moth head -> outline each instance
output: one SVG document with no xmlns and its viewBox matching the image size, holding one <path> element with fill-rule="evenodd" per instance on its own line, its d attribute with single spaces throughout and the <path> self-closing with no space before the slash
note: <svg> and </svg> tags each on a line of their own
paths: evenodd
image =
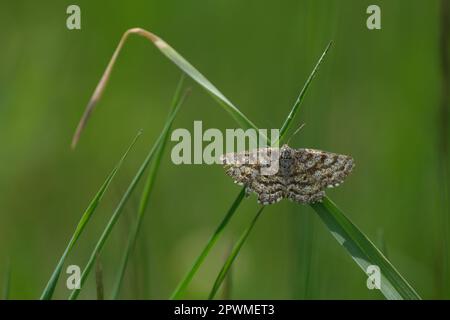
<svg viewBox="0 0 450 320">
<path fill-rule="evenodd" d="M 283 159 L 290 159 L 294 158 L 294 150 L 291 148 L 286 144 L 285 144 L 281 147 L 280 152 L 280 158 Z"/>
</svg>

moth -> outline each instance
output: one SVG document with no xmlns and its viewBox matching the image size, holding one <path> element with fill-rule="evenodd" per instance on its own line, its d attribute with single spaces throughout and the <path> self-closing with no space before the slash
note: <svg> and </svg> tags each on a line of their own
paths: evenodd
<svg viewBox="0 0 450 320">
<path fill-rule="evenodd" d="M 354 161 L 352 157 L 318 150 L 302 148 L 294 149 L 285 144 L 280 148 L 263 148 L 235 153 L 228 153 L 219 157 L 228 175 L 233 178 L 235 183 L 245 186 L 247 194 L 253 192 L 257 194 L 259 203 L 266 205 L 272 204 L 280 201 L 284 198 L 303 204 L 309 204 L 321 201 L 325 194 L 325 189 L 339 186 L 354 168 Z"/>
</svg>

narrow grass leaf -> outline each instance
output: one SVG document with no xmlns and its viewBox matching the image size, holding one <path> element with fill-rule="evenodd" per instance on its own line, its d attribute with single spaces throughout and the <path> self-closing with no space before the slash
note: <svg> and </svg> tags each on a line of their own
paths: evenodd
<svg viewBox="0 0 450 320">
<path fill-rule="evenodd" d="M 266 206 L 261 206 L 257 213 L 238 241 L 233 248 L 230 255 L 225 262 L 217 277 L 210 293 L 208 299 L 213 299 L 220 287 L 238 254 L 243 245 L 247 239 L 250 233 L 264 209 Z"/>
<path fill-rule="evenodd" d="M 83 214 L 67 246 L 55 268 L 40 298 L 42 300 L 47 300 L 51 299 L 65 261 L 68 255 L 79 238 L 84 229 L 101 201 L 102 198 L 119 169 L 122 165 L 129 152 L 132 148 L 141 134 L 141 131 L 139 131 L 120 160 L 109 175 L 92 200 Z"/>
<path fill-rule="evenodd" d="M 86 124 L 91 114 L 102 95 L 107 84 L 118 56 L 126 41 L 131 34 L 135 34 L 141 36 L 150 41 L 169 59 L 184 72 L 201 86 L 218 101 L 221 106 L 236 120 L 239 125 L 245 128 L 252 128 L 257 129 L 257 127 L 227 98 L 205 77 L 185 59 L 168 44 L 163 40 L 154 34 L 146 30 L 139 28 L 133 28 L 126 31 L 123 35 L 99 82 L 96 87 L 92 96 L 89 101 L 73 137 L 72 143 L 72 147 L 75 147 Z"/>
<path fill-rule="evenodd" d="M 118 297 L 129 259 L 131 254 L 134 249 L 139 231 L 141 227 L 144 215 L 148 206 L 150 195 L 152 191 L 163 153 L 169 137 L 170 125 L 169 130 L 165 131 L 162 139 L 158 144 L 154 160 L 151 165 L 141 197 L 136 221 L 132 228 L 124 255 L 119 268 L 119 271 L 114 289 L 113 288 L 112 299 L 116 299 Z M 184 75 L 182 75 L 176 90 L 169 115 L 173 113 L 177 107 L 184 80 Z"/>
<path fill-rule="evenodd" d="M 152 147 L 148 154 L 120 201 L 104 230 L 91 254 L 86 266 L 82 273 L 80 281 L 81 287 L 82 288 L 90 272 L 95 261 L 96 256 L 100 253 L 108 237 L 121 214 L 123 209 L 151 161 L 152 161 L 158 146 L 162 141 L 164 136 L 171 126 L 180 107 L 184 101 L 187 94 L 187 91 L 179 101 L 176 109 L 172 112 L 155 144 Z M 72 291 L 69 299 L 73 300 L 77 298 L 81 290 L 82 289 L 76 289 Z"/>
<path fill-rule="evenodd" d="M 386 298 L 390 300 L 416 300 L 421 298 L 411 286 L 400 274 L 389 261 L 375 246 L 344 214 L 328 197 L 324 197 L 323 202 L 314 204 L 312 206 L 338 242 L 351 256 L 358 266 L 365 272 L 370 265 L 375 265 L 379 267 L 381 272 L 381 291 Z"/>
</svg>

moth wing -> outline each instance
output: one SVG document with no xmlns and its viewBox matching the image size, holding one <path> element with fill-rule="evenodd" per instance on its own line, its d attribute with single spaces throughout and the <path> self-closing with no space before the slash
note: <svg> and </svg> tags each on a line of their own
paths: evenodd
<svg viewBox="0 0 450 320">
<path fill-rule="evenodd" d="M 270 166 L 275 161 L 279 161 L 278 156 L 278 148 L 262 148 L 251 151 L 244 151 L 236 153 L 229 153 L 224 155 L 220 158 L 226 170 L 226 174 L 233 178 L 235 183 L 245 186 L 247 193 L 253 192 L 257 194 L 259 202 L 265 205 L 277 202 L 283 198 L 284 192 L 284 185 L 282 179 L 278 173 L 278 166 Z M 277 167 L 276 172 L 271 170 L 272 167 Z"/>
<path fill-rule="evenodd" d="M 226 174 L 233 178 L 235 183 L 242 185 L 247 185 L 259 172 L 260 166 L 257 160 L 257 154 L 252 151 L 241 151 L 243 152 L 232 153 L 228 153 L 221 156 L 220 160 L 226 170 Z"/>
<path fill-rule="evenodd" d="M 321 200 L 325 194 L 324 189 L 328 187 L 335 187 L 341 184 L 353 169 L 354 165 L 354 161 L 350 156 L 338 154 L 312 149 L 297 149 L 295 153 L 293 176 L 291 183 L 287 187 L 287 196 L 292 200 L 302 203 L 313 203 Z"/>
</svg>

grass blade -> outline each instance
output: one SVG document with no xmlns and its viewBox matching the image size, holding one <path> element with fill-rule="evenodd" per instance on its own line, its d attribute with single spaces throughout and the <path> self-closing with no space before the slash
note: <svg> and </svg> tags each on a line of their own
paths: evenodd
<svg viewBox="0 0 450 320">
<path fill-rule="evenodd" d="M 152 147 L 140 168 L 139 169 L 119 203 L 109 221 L 95 247 L 81 276 L 80 283 L 82 287 L 93 266 L 96 257 L 100 252 L 119 217 L 121 214 L 124 207 L 143 175 L 146 169 L 154 157 L 157 147 L 161 142 L 164 136 L 169 130 L 181 105 L 184 101 L 187 93 L 185 93 L 180 99 L 176 99 L 178 102 L 177 106 L 166 122 L 162 132 L 155 143 Z M 69 299 L 73 300 L 77 298 L 81 290 L 82 289 L 76 289 L 72 291 Z"/>
<path fill-rule="evenodd" d="M 311 73 L 307 79 L 300 93 L 289 114 L 282 126 L 280 130 L 280 142 L 282 141 L 286 133 L 291 126 L 296 114 L 298 113 L 300 106 L 308 89 L 310 84 L 314 78 L 319 68 L 330 48 L 332 44 L 332 41 L 330 41 L 319 59 Z"/>
<path fill-rule="evenodd" d="M 163 153 L 169 137 L 170 125 L 169 128 L 164 134 L 162 140 L 158 144 L 154 160 L 150 168 L 140 202 L 136 221 L 132 229 L 127 245 L 124 256 L 121 262 L 117 279 L 112 295 L 112 299 L 117 299 L 129 259 L 135 245 L 140 228 L 142 224 L 143 218 L 149 202 L 149 198 L 152 191 Z M 175 93 L 170 114 L 174 113 L 177 106 L 184 80 L 184 75 L 182 75 Z"/>
<path fill-rule="evenodd" d="M 389 261 L 375 246 L 344 214 L 328 197 L 325 197 L 322 203 L 313 204 L 312 207 L 317 213 L 339 243 L 344 247 L 361 269 L 366 272 L 368 265 L 376 265 L 380 268 L 381 274 L 381 291 L 386 298 L 391 300 L 406 299 L 416 300 L 421 298 L 410 285 L 398 272 Z"/>
<path fill-rule="evenodd" d="M 214 245 L 217 241 L 226 226 L 231 218 L 234 214 L 245 196 L 245 188 L 243 188 L 231 206 L 224 218 L 219 225 L 213 234 L 200 254 L 195 261 L 192 267 L 185 276 L 174 291 L 170 298 L 171 299 L 179 299 L 184 292 L 187 287 L 194 276 Z"/>
<path fill-rule="evenodd" d="M 118 163 L 114 168 L 105 181 L 86 209 L 81 218 L 69 242 L 49 280 L 44 290 L 41 295 L 40 300 L 47 300 L 51 299 L 58 280 L 64 264 L 66 258 L 79 238 L 84 229 L 101 201 L 102 198 L 119 169 L 123 163 L 129 152 L 132 148 L 141 134 L 140 131 L 135 137 L 122 157 Z"/>
<path fill-rule="evenodd" d="M 383 255 L 387 258 L 389 258 L 387 246 L 386 240 L 384 232 L 384 229 L 378 229 L 377 232 L 377 243 L 379 248 Z"/>
<path fill-rule="evenodd" d="M 233 248 L 230 255 L 225 262 L 216 279 L 212 289 L 209 295 L 208 299 L 213 299 L 215 295 L 219 289 L 229 270 L 232 264 L 236 258 L 240 250 L 247 239 L 256 222 L 262 213 L 265 206 L 261 206 L 257 213 L 253 219 L 250 224 L 244 232 L 241 237 Z"/>
<path fill-rule="evenodd" d="M 96 284 L 97 300 L 104 300 L 104 294 L 103 275 L 103 270 L 99 255 L 98 257 L 97 255 L 96 267 L 95 274 Z"/>
<path fill-rule="evenodd" d="M 72 147 L 75 147 L 88 120 L 97 103 L 101 97 L 109 79 L 113 68 L 120 52 L 126 41 L 131 34 L 135 34 L 141 36 L 150 41 L 170 60 L 184 72 L 206 90 L 237 122 L 241 126 L 245 128 L 252 128 L 257 129 L 257 127 L 207 79 L 194 67 L 168 44 L 163 40 L 154 34 L 146 30 L 139 28 L 133 28 L 126 31 L 123 35 L 99 82 L 96 87 L 95 91 L 90 99 L 74 135 L 72 142 Z"/>
</svg>

